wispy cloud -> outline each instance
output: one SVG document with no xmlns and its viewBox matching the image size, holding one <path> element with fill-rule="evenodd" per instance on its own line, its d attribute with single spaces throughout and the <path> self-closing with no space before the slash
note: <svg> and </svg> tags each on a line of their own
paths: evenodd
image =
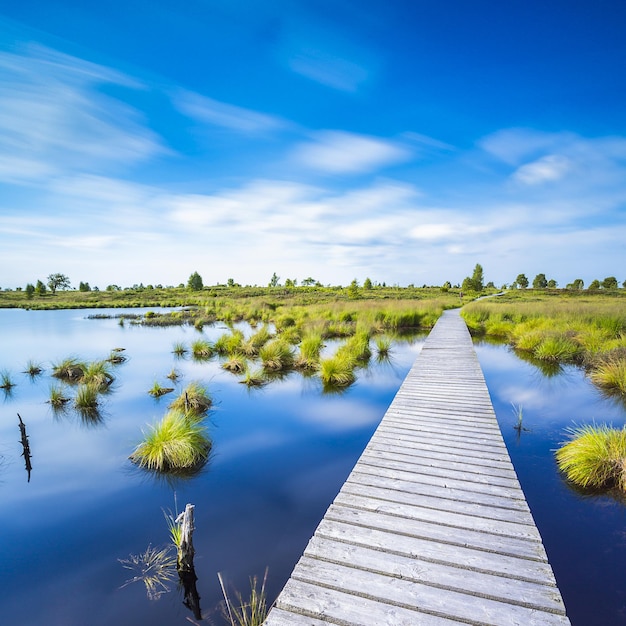
<svg viewBox="0 0 626 626">
<path fill-rule="evenodd" d="M 0 159 L 0 179 L 9 182 L 34 181 L 44 176 L 71 170 L 88 171 L 96 168 L 126 165 L 144 160 L 165 150 L 158 137 L 147 128 L 137 111 L 119 100 L 103 94 L 99 89 L 104 83 L 135 90 L 143 88 L 138 82 L 116 71 L 39 46 L 27 46 L 16 52 L 0 51 L 0 150 L 12 159 Z"/>
<path fill-rule="evenodd" d="M 173 94 L 173 102 L 179 111 L 198 122 L 205 124 L 209 124 L 229 129 L 246 134 L 258 134 L 277 130 L 286 126 L 286 122 L 276 117 L 220 101 L 185 90 L 179 90 Z"/>
<path fill-rule="evenodd" d="M 405 147 L 394 142 L 373 137 L 338 131 L 321 131 L 314 134 L 311 142 L 302 144 L 296 148 L 293 155 L 296 161 L 309 168 L 320 171 L 331 173 L 350 174 L 374 171 L 399 162 L 405 161 L 411 158 L 411 152 Z"/>
<path fill-rule="evenodd" d="M 512 176 L 515 180 L 528 185 L 534 185 L 558 180 L 567 174 L 570 168 L 570 161 L 566 157 L 558 155 L 547 155 L 535 161 L 526 164 L 518 168 Z"/>
<path fill-rule="evenodd" d="M 354 92 L 369 78 L 369 72 L 363 67 L 354 62 L 337 56 L 319 49 L 308 49 L 304 48 L 289 59 L 289 66 L 293 71 L 319 83 L 338 90 L 349 92 Z"/>
</svg>

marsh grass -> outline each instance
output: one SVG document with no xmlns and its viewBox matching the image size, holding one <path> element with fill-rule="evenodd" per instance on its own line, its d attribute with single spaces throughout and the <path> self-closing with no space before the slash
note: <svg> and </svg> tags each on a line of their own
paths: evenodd
<svg viewBox="0 0 626 626">
<path fill-rule="evenodd" d="M 598 489 L 616 487 L 622 491 L 626 490 L 626 428 L 617 429 L 606 425 L 586 425 L 578 428 L 568 429 L 570 436 L 570 441 L 562 445 L 555 453 L 558 466 L 570 481 L 583 488 Z"/>
<path fill-rule="evenodd" d="M 148 432 L 144 433 L 144 439 L 136 448 L 129 457 L 132 462 L 144 468 L 160 472 L 195 469 L 200 467 L 206 463 L 211 447 L 211 443 L 206 434 L 205 428 L 198 420 L 190 419 L 189 414 L 176 409 L 168 412 L 157 424 L 150 426 Z"/>
<path fill-rule="evenodd" d="M 323 340 L 321 334 L 307 334 L 302 340 L 299 347 L 299 353 L 295 359 L 294 366 L 299 369 L 310 370 L 315 370 L 319 368 L 319 364 L 321 351 L 324 346 Z"/>
<path fill-rule="evenodd" d="M 98 387 L 93 384 L 81 384 L 77 389 L 74 404 L 76 409 L 87 411 L 97 410 L 99 397 Z"/>
<path fill-rule="evenodd" d="M 26 367 L 23 373 L 29 375 L 31 379 L 33 379 L 44 372 L 43 368 L 41 364 L 36 362 L 32 360 L 29 360 L 26 365 Z"/>
<path fill-rule="evenodd" d="M 294 363 L 294 356 L 291 345 L 279 339 L 275 339 L 263 345 L 259 352 L 259 356 L 262 362 L 263 368 L 270 371 L 284 371 L 293 367 Z"/>
<path fill-rule="evenodd" d="M 263 386 L 269 382 L 266 373 L 263 369 L 259 369 L 253 370 L 248 367 L 244 371 L 242 379 L 239 382 L 248 386 L 249 387 L 259 387 Z"/>
<path fill-rule="evenodd" d="M 11 374 L 8 370 L 2 370 L 0 373 L 0 389 L 7 391 L 11 391 L 15 384 L 13 381 Z"/>
<path fill-rule="evenodd" d="M 606 360 L 600 361 L 590 373 L 590 378 L 594 384 L 607 391 L 624 395 L 626 395 L 626 357 L 614 357 L 608 356 Z"/>
<path fill-rule="evenodd" d="M 258 589 L 258 580 L 256 576 L 250 579 L 250 596 L 246 601 L 239 592 L 236 592 L 236 601 L 232 600 L 229 596 L 221 573 L 217 573 L 224 599 L 224 604 L 222 610 L 223 617 L 227 620 L 230 626 L 262 626 L 267 617 L 268 610 L 266 592 L 266 584 L 268 572 L 266 568 L 263 580 L 260 589 Z"/>
<path fill-rule="evenodd" d="M 179 520 L 178 515 L 174 516 L 171 511 L 167 513 L 163 510 L 164 515 L 168 529 L 170 539 L 173 545 L 178 551 L 181 545 L 182 539 L 182 521 L 176 521 Z"/>
<path fill-rule="evenodd" d="M 55 409 L 59 409 L 63 408 L 66 404 L 70 402 L 71 398 L 67 396 L 64 390 L 61 386 L 53 385 L 50 388 L 47 402 Z"/>
<path fill-rule="evenodd" d="M 573 340 L 561 334 L 551 334 L 544 337 L 542 341 L 535 347 L 533 353 L 536 358 L 542 360 L 560 362 L 573 362 L 580 353 L 580 349 Z"/>
<path fill-rule="evenodd" d="M 320 361 L 320 377 L 325 387 L 346 387 L 354 383 L 355 379 L 354 369 L 356 364 L 352 356 L 336 354 L 336 355 Z"/>
<path fill-rule="evenodd" d="M 173 346 L 172 353 L 177 357 L 181 358 L 185 356 L 188 352 L 188 350 L 184 343 L 180 342 L 176 342 Z"/>
<path fill-rule="evenodd" d="M 149 394 L 156 398 L 158 398 L 174 391 L 174 388 L 162 387 L 156 380 L 148 392 Z"/>
<path fill-rule="evenodd" d="M 207 360 L 211 358 L 215 352 L 214 346 L 207 340 L 203 339 L 199 339 L 191 342 L 191 350 L 194 360 Z"/>
<path fill-rule="evenodd" d="M 388 358 L 390 353 L 392 343 L 392 339 L 387 336 L 380 336 L 375 338 L 375 342 L 377 353 L 379 360 Z"/>
<path fill-rule="evenodd" d="M 74 357 L 68 357 L 57 363 L 52 364 L 52 376 L 61 380 L 72 383 L 76 383 L 81 381 L 86 365 Z"/>
<path fill-rule="evenodd" d="M 240 330 L 236 329 L 229 333 L 224 333 L 214 342 L 214 350 L 221 356 L 229 355 L 241 352 L 241 347 L 245 340 L 243 334 Z"/>
<path fill-rule="evenodd" d="M 111 372 L 109 362 L 105 361 L 95 361 L 83 365 L 82 370 L 82 375 L 79 380 L 84 385 L 92 386 L 94 388 L 99 392 L 103 392 L 108 390 L 114 381 L 114 377 Z"/>
<path fill-rule="evenodd" d="M 166 379 L 167 378 L 173 382 L 174 382 L 178 381 L 181 377 L 181 373 L 176 369 L 174 368 L 166 375 Z"/>
<path fill-rule="evenodd" d="M 170 409 L 188 414 L 197 418 L 201 418 L 208 411 L 212 404 L 212 399 L 207 389 L 201 383 L 194 381 L 189 384 L 181 393 L 169 406 Z"/>
<path fill-rule="evenodd" d="M 233 373 L 238 374 L 243 372 L 246 370 L 247 366 L 246 358 L 242 355 L 233 355 L 227 360 L 221 364 L 222 368 Z"/>
</svg>

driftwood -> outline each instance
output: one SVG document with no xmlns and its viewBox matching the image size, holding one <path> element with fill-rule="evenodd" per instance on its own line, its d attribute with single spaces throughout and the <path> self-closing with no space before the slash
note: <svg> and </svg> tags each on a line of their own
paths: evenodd
<svg viewBox="0 0 626 626">
<path fill-rule="evenodd" d="M 31 471 L 32 469 L 31 458 L 31 454 L 29 445 L 28 436 L 26 433 L 26 428 L 18 412 L 19 427 L 21 434 L 21 443 L 23 447 L 22 455 L 25 460 L 25 467 L 28 474 L 28 482 L 30 482 Z"/>
<path fill-rule="evenodd" d="M 177 523 L 181 523 L 181 539 L 178 548 L 177 569 L 184 591 L 184 599 L 183 604 L 193 612 L 195 619 L 202 619 L 200 604 L 200 597 L 198 593 L 196 584 L 197 578 L 193 561 L 195 552 L 193 546 L 194 516 L 194 505 L 187 504 L 184 512 L 180 514 L 176 520 Z"/>
</svg>

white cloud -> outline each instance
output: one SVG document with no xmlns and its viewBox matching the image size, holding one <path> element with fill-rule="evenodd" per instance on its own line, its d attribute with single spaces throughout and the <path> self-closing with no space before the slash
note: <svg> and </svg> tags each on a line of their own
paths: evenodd
<svg viewBox="0 0 626 626">
<path fill-rule="evenodd" d="M 226 128 L 247 134 L 257 134 L 277 130 L 286 126 L 286 122 L 276 117 L 233 105 L 191 92 L 184 90 L 179 90 L 173 97 L 173 102 L 180 112 L 199 122 Z"/>
<path fill-rule="evenodd" d="M 556 181 L 562 178 L 567 174 L 571 167 L 569 159 L 559 155 L 547 155 L 533 162 L 524 165 L 517 169 L 513 176 L 516 181 L 528 185 L 534 185 L 549 182 Z"/>
<path fill-rule="evenodd" d="M 296 148 L 294 155 L 295 160 L 309 168 L 330 173 L 357 173 L 374 171 L 396 163 L 408 160 L 411 156 L 410 151 L 405 147 L 390 141 L 372 137 L 339 131 L 322 131 L 315 134 L 312 142 L 303 144 Z"/>
</svg>

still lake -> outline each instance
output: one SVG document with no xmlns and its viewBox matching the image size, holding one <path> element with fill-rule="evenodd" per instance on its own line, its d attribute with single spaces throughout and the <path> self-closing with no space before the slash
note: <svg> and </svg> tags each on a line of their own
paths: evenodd
<svg viewBox="0 0 626 626">
<path fill-rule="evenodd" d="M 109 319 L 86 319 L 91 313 L 119 315 L 122 309 L 42 311 L 0 310 L 0 370 L 9 372 L 16 385 L 10 394 L 0 393 L 0 616 L 3 624 L 61 626 L 150 625 L 177 626 L 194 620 L 175 582 L 166 583 L 171 590 L 150 601 L 142 581 L 124 584 L 139 573 L 122 567 L 122 560 L 168 543 L 168 530 L 163 511 L 181 510 L 188 501 L 194 504 L 197 587 L 205 623 L 222 624 L 218 607 L 221 597 L 217 573 L 221 572 L 232 591 L 248 592 L 248 577 L 268 571 L 268 598 L 275 599 L 314 530 L 364 448 L 420 350 L 423 337 L 393 344 L 390 361 L 371 360 L 369 367 L 358 372 L 358 381 L 342 394 L 324 394 L 319 379 L 293 373 L 262 388 L 250 390 L 216 360 L 201 362 L 174 357 L 172 346 L 204 337 L 212 341 L 228 330 L 224 325 L 206 326 L 202 334 L 190 327 L 149 328 Z M 574 626 L 626 623 L 626 596 L 620 575 L 626 554 L 626 507 L 609 496 L 581 496 L 566 485 L 556 471 L 552 451 L 564 439 L 566 427 L 593 421 L 624 425 L 624 407 L 602 397 L 575 367 L 566 367 L 554 376 L 545 376 L 538 367 L 520 360 L 507 347 L 478 343 L 477 350 L 503 434 L 545 545 Z M 160 419 L 179 390 L 194 379 L 206 384 L 215 402 L 207 420 L 213 447 L 210 460 L 203 472 L 189 480 L 164 481 L 134 467 L 127 459 L 148 425 Z M 100 422 L 86 422 L 72 409 L 56 415 L 48 404 L 51 365 L 71 355 L 83 360 L 104 360 L 118 346 L 129 359 L 113 369 L 117 381 L 103 402 Z M 168 387 L 166 375 L 174 367 L 182 374 L 175 392 L 156 400 L 146 393 L 155 381 Z M 27 426 L 33 470 L 29 482 L 19 441 L 18 412 Z M 29 359 L 41 363 L 45 372 L 32 380 L 23 372 Z M 518 435 L 511 403 L 523 406 L 525 431 Z"/>
</svg>

